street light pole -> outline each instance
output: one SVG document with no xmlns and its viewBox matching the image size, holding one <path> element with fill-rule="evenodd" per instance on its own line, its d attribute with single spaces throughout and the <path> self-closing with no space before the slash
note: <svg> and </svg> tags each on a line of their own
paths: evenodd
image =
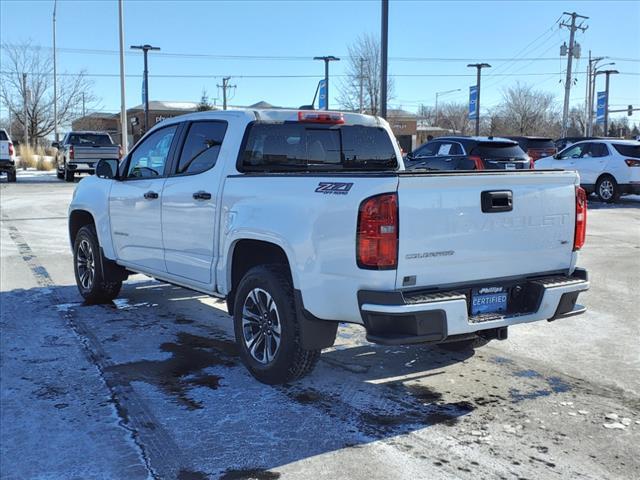
<svg viewBox="0 0 640 480">
<path fill-rule="evenodd" d="M 149 96 L 148 73 L 148 65 L 147 61 L 148 51 L 158 51 L 161 49 L 159 47 L 155 47 L 148 44 L 143 45 L 133 46 L 129 47 L 132 49 L 142 50 L 144 58 L 144 73 L 143 71 L 144 79 L 144 124 L 145 134 L 149 128 Z"/>
<path fill-rule="evenodd" d="M 380 89 L 380 117 L 387 119 L 387 99 L 388 95 L 387 86 L 388 45 L 388 22 L 389 0 L 381 0 L 381 75 L 380 82 L 381 80 Z"/>
<path fill-rule="evenodd" d="M 461 91 L 461 89 L 454 89 L 445 91 L 437 92 L 436 91 L 435 98 L 435 121 L 436 127 L 438 124 L 438 100 L 439 96 L 442 96 L 451 93 Z"/>
<path fill-rule="evenodd" d="M 121 146 L 123 155 L 128 154 L 128 144 L 126 108 L 125 89 L 125 78 L 124 43 L 123 6 L 123 0 L 118 0 L 119 20 L 119 51 L 120 73 L 121 106 L 120 113 Z"/>
<path fill-rule="evenodd" d="M 481 76 L 481 72 L 482 68 L 491 68 L 491 65 L 487 63 L 477 63 L 475 64 L 468 64 L 467 67 L 473 67 L 477 69 L 477 89 L 476 108 L 475 131 L 475 135 L 479 137 L 480 112 Z"/>
<path fill-rule="evenodd" d="M 57 102 L 57 71 L 56 48 L 56 10 L 57 2 L 58 1 L 54 0 L 53 15 L 52 19 L 53 27 L 53 92 L 54 100 L 53 104 L 54 110 L 54 141 L 59 142 L 58 125 Z"/>
<path fill-rule="evenodd" d="M 326 98 L 325 105 L 325 110 L 329 110 L 329 62 L 334 61 L 339 61 L 340 58 L 333 56 L 319 56 L 312 59 L 316 60 L 320 60 L 324 61 L 325 71 L 325 94 Z"/>
<path fill-rule="evenodd" d="M 598 73 L 605 73 L 605 100 L 604 123 L 604 136 L 608 138 L 608 125 L 609 103 L 609 78 L 611 74 L 616 74 L 620 73 L 616 70 L 606 70 Z"/>
<path fill-rule="evenodd" d="M 599 73 L 598 69 L 607 66 L 611 66 L 615 65 L 615 61 L 598 66 L 598 62 L 608 57 L 599 57 L 592 60 L 594 64 L 591 69 L 590 88 L 590 95 L 589 99 L 590 105 L 590 109 L 588 118 L 589 130 L 588 134 L 589 136 L 593 134 L 593 121 L 595 89 L 596 78 Z"/>
</svg>

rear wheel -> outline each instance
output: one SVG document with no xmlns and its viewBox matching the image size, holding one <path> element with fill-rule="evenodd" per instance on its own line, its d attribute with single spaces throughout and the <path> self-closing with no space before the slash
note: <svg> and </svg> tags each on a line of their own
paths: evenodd
<svg viewBox="0 0 640 480">
<path fill-rule="evenodd" d="M 595 192 L 601 202 L 610 203 L 616 202 L 620 196 L 620 191 L 618 185 L 616 181 L 613 177 L 609 175 L 605 175 L 600 178 L 596 184 Z"/>
<path fill-rule="evenodd" d="M 16 170 L 11 171 L 7 172 L 7 181 L 11 183 L 12 183 L 16 182 L 17 178 L 17 175 Z"/>
<path fill-rule="evenodd" d="M 64 180 L 67 182 L 74 182 L 74 172 L 67 167 L 65 163 L 64 172 Z"/>
<path fill-rule="evenodd" d="M 302 348 L 300 331 L 301 327 L 295 312 L 291 280 L 286 269 L 277 265 L 253 267 L 240 281 L 234 303 L 234 323 L 235 335 L 242 361 L 255 378 L 266 384 L 282 384 L 298 379 L 312 371 L 320 357 L 320 350 L 307 350 Z"/>
<path fill-rule="evenodd" d="M 86 225 L 78 231 L 74 244 L 74 270 L 77 286 L 80 293 L 87 302 L 92 304 L 107 303 L 117 297 L 122 285 L 122 281 L 109 281 L 105 277 L 102 267 L 102 262 L 101 253 L 96 232 L 93 225 Z"/>
</svg>

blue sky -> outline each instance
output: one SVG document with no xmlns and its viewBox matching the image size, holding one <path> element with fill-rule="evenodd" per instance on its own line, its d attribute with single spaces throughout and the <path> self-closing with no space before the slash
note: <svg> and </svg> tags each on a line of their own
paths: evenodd
<svg viewBox="0 0 640 480">
<path fill-rule="evenodd" d="M 566 57 L 559 57 L 559 45 L 568 39 L 568 31 L 555 24 L 563 11 L 575 11 L 588 17 L 589 30 L 576 36 L 584 54 L 573 71 L 585 72 L 589 48 L 596 55 L 615 57 L 616 67 L 623 74 L 611 77 L 611 108 L 622 108 L 629 104 L 640 105 L 640 1 L 542 1 L 466 1 L 391 1 L 389 28 L 389 73 L 395 76 L 395 95 L 390 106 L 415 110 L 420 102 L 433 106 L 435 92 L 461 88 L 440 100 L 467 102 L 468 87 L 475 83 L 473 71 L 465 66 L 472 60 L 487 61 L 494 67 L 483 72 L 482 107 L 487 109 L 499 103 L 503 88 L 517 81 L 534 84 L 537 88 L 552 92 L 561 104 Z M 237 1 L 233 2 L 125 0 L 125 45 L 148 43 L 162 47 L 162 54 L 150 57 L 151 75 L 215 75 L 219 78 L 150 78 L 151 100 L 198 101 L 204 87 L 211 98 L 222 97 L 218 87 L 222 76 L 232 75 L 231 83 L 237 85 L 231 104 L 245 105 L 264 100 L 276 105 L 297 106 L 311 101 L 318 80 L 323 74 L 323 65 L 310 59 L 317 55 L 346 56 L 348 46 L 360 33 L 380 34 L 380 1 Z M 87 71 L 90 75 L 118 74 L 118 34 L 117 1 L 58 1 L 58 72 Z M 50 48 L 53 0 L 28 1 L 4 0 L 0 2 L 0 34 L 3 44 L 29 41 Z M 119 110 L 119 77 L 97 76 L 91 77 L 96 95 L 100 97 L 99 110 L 114 112 Z M 127 107 L 140 103 L 142 56 L 129 51 L 126 60 Z M 585 74 L 578 74 L 571 98 L 572 104 L 583 104 L 585 95 Z M 304 58 L 259 60 L 223 58 L 230 55 L 249 55 Z M 253 75 L 316 75 L 309 78 L 241 78 Z M 340 76 L 347 62 L 332 63 L 330 73 Z M 546 58 L 550 60 L 508 62 L 500 59 L 511 58 Z M 415 61 L 406 57 L 453 59 L 438 61 Z M 166 54 L 206 55 L 198 58 Z M 603 89 L 603 77 L 599 78 L 597 90 Z M 640 122 L 639 111 L 630 120 Z"/>
</svg>

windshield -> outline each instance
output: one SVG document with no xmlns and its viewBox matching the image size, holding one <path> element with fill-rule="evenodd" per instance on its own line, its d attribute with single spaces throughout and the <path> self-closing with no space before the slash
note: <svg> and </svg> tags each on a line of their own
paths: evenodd
<svg viewBox="0 0 640 480">
<path fill-rule="evenodd" d="M 113 143 L 110 137 L 106 134 L 71 134 L 69 137 L 68 143 L 75 146 L 112 146 Z"/>
<path fill-rule="evenodd" d="M 619 154 L 629 157 L 636 158 L 640 158 L 640 145 L 616 144 L 614 142 L 613 146 Z"/>
<path fill-rule="evenodd" d="M 395 170 L 398 166 L 396 154 L 390 137 L 384 128 L 355 125 L 337 125 L 305 124 L 294 122 L 278 123 L 256 123 L 250 126 L 241 160 L 241 170 L 248 171 L 346 171 L 371 170 Z"/>
<path fill-rule="evenodd" d="M 7 141 L 8 139 L 8 137 L 5 131 L 4 130 L 0 130 L 0 141 Z"/>
</svg>

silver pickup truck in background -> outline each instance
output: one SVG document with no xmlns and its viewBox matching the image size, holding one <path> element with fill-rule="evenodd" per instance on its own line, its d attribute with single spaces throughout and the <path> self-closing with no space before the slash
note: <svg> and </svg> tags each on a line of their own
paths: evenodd
<svg viewBox="0 0 640 480">
<path fill-rule="evenodd" d="M 58 149 L 55 159 L 56 163 L 57 177 L 69 182 L 73 182 L 76 173 L 94 173 L 94 167 L 97 162 L 102 159 L 119 159 L 121 155 L 120 145 L 114 144 L 108 133 L 96 131 L 73 131 L 66 134 L 63 140 L 59 143 L 55 142 L 51 145 Z"/>
</svg>

